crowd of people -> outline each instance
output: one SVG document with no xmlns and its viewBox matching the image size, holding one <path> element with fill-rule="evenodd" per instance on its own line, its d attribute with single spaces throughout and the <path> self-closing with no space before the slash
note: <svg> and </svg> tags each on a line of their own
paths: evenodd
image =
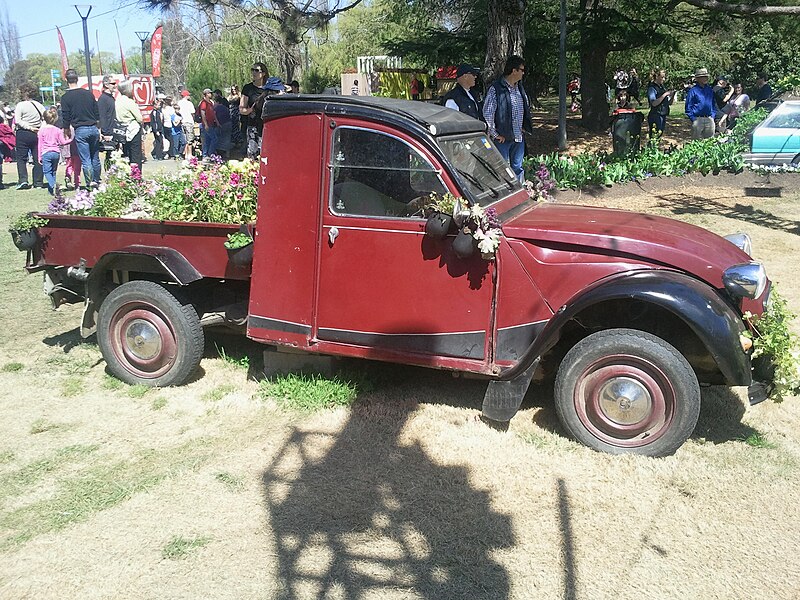
<svg viewBox="0 0 800 600">
<path fill-rule="evenodd" d="M 16 160 L 18 175 L 17 190 L 47 187 L 51 195 L 57 192 L 56 174 L 59 164 L 65 164 L 64 189 L 77 189 L 83 180 L 85 189 L 99 184 L 103 165 L 110 168 L 112 152 L 119 150 L 140 172 L 145 161 L 145 136 L 152 135 L 151 159 L 157 161 L 169 159 L 189 160 L 198 149 L 203 156 L 218 155 L 225 159 L 235 152 L 254 158 L 259 156 L 261 144 L 261 114 L 265 98 L 272 94 L 299 93 L 299 82 L 293 81 L 287 86 L 277 77 L 271 77 L 265 64 L 257 61 L 251 68 L 252 79 L 240 89 L 236 84 L 225 90 L 205 88 L 196 105 L 190 91 L 183 86 L 174 97 L 158 92 L 148 123 L 133 96 L 133 86 L 130 80 L 117 81 L 111 74 L 102 77 L 102 91 L 97 99 L 88 89 L 79 87 L 76 70 L 70 69 L 64 74 L 68 87 L 58 103 L 48 108 L 37 99 L 37 88 L 29 82 L 19 87 L 19 101 L 15 107 L 0 107 L 0 162 L 9 156 Z M 0 188 L 4 187 L 0 168 Z"/>
<path fill-rule="evenodd" d="M 152 160 L 187 159 L 195 155 L 198 145 L 202 156 L 218 155 L 226 159 L 234 152 L 256 159 L 260 154 L 262 129 L 261 115 L 265 99 L 274 94 L 299 93 L 298 81 L 286 85 L 270 73 L 263 62 L 253 62 L 250 81 L 240 88 L 233 84 L 225 94 L 219 89 L 206 88 L 196 105 L 189 90 L 182 87 L 174 96 L 158 93 L 148 124 L 133 98 L 132 82 L 106 75 L 102 80 L 102 92 L 97 100 L 91 92 L 77 85 L 78 74 L 70 68 L 64 76 L 69 87 L 56 107 L 46 107 L 36 99 L 37 89 L 31 84 L 23 84 L 19 90 L 20 100 L 14 108 L 4 106 L 0 126 L 0 159 L 15 155 L 18 173 L 17 190 L 45 186 L 55 194 L 57 165 L 65 164 L 65 188 L 79 188 L 82 177 L 86 187 L 99 184 L 101 172 L 100 152 L 104 152 L 106 169 L 110 164 L 112 151 L 118 150 L 141 170 L 144 159 L 144 135 L 152 134 Z M 524 89 L 525 62 L 520 56 L 510 56 L 500 77 L 488 86 L 483 99 L 476 84 L 481 71 L 467 63 L 457 67 L 455 86 L 439 100 L 442 105 L 486 122 L 489 135 L 516 175 L 522 179 L 523 131 L 533 131 L 530 115 L 531 100 Z M 765 73 L 758 74 L 756 98 L 752 102 L 741 83 L 721 74 L 711 86 L 708 69 L 699 68 L 683 85 L 685 109 L 694 139 L 706 138 L 731 129 L 741 114 L 773 96 Z M 677 101 L 678 86 L 668 86 L 666 69 L 653 68 L 643 95 L 636 69 L 617 69 L 613 77 L 615 96 L 612 117 L 645 109 L 650 135 L 663 135 L 672 106 Z M 580 107 L 580 77 L 573 76 L 568 85 L 573 112 Z M 421 83 L 415 75 L 411 85 L 412 98 L 419 99 Z M 351 94 L 359 94 L 358 81 L 353 82 Z M 33 169 L 29 180 L 28 165 Z M 3 184 L 0 170 L 0 189 Z"/>
</svg>

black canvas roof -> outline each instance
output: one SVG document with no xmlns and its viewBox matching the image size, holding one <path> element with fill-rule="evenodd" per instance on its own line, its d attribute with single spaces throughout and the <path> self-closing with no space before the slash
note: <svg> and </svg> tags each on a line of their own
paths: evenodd
<svg viewBox="0 0 800 600">
<path fill-rule="evenodd" d="M 262 116 L 267 119 L 296 114 L 322 113 L 334 115 L 344 115 L 393 120 L 399 117 L 413 121 L 435 136 L 485 131 L 485 124 L 458 111 L 435 104 L 424 102 L 369 96 L 284 94 L 268 97 L 268 101 L 264 103 Z"/>
</svg>

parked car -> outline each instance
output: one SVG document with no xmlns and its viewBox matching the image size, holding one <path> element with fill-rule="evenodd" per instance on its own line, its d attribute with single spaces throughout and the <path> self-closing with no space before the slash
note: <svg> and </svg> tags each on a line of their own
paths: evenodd
<svg viewBox="0 0 800 600">
<path fill-rule="evenodd" d="M 800 166 L 800 101 L 785 101 L 779 105 L 762 123 L 755 128 L 752 134 L 751 152 L 744 155 L 745 163 L 759 165 L 785 165 Z"/>
</svg>

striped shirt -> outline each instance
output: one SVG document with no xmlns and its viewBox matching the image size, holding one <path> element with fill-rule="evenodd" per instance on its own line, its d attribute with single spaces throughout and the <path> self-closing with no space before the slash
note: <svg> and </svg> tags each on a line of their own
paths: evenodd
<svg viewBox="0 0 800 600">
<path fill-rule="evenodd" d="M 522 132 L 524 108 L 524 102 L 518 84 L 511 85 L 503 76 L 502 82 L 509 90 L 510 94 L 512 121 L 512 127 L 515 142 L 523 142 L 523 137 Z M 495 115 L 497 107 L 497 96 L 494 86 L 490 86 L 487 93 L 484 105 L 484 115 L 488 128 L 490 137 L 497 138 L 497 133 L 495 127 Z"/>
</svg>

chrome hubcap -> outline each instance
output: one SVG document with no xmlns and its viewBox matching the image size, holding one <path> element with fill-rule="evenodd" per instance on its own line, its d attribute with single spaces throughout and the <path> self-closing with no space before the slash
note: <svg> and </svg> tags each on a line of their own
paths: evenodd
<svg viewBox="0 0 800 600">
<path fill-rule="evenodd" d="M 162 348 L 162 340 L 157 328 L 153 326 L 150 322 L 140 319 L 136 319 L 130 322 L 125 332 L 125 342 L 128 350 L 132 355 L 141 360 L 149 360 L 159 355 Z"/>
<path fill-rule="evenodd" d="M 623 425 L 632 425 L 640 422 L 651 413 L 653 405 L 652 398 L 647 388 L 636 380 L 628 377 L 616 377 L 605 382 L 601 387 L 598 394 L 598 405 L 605 416 L 613 422 Z"/>
</svg>

